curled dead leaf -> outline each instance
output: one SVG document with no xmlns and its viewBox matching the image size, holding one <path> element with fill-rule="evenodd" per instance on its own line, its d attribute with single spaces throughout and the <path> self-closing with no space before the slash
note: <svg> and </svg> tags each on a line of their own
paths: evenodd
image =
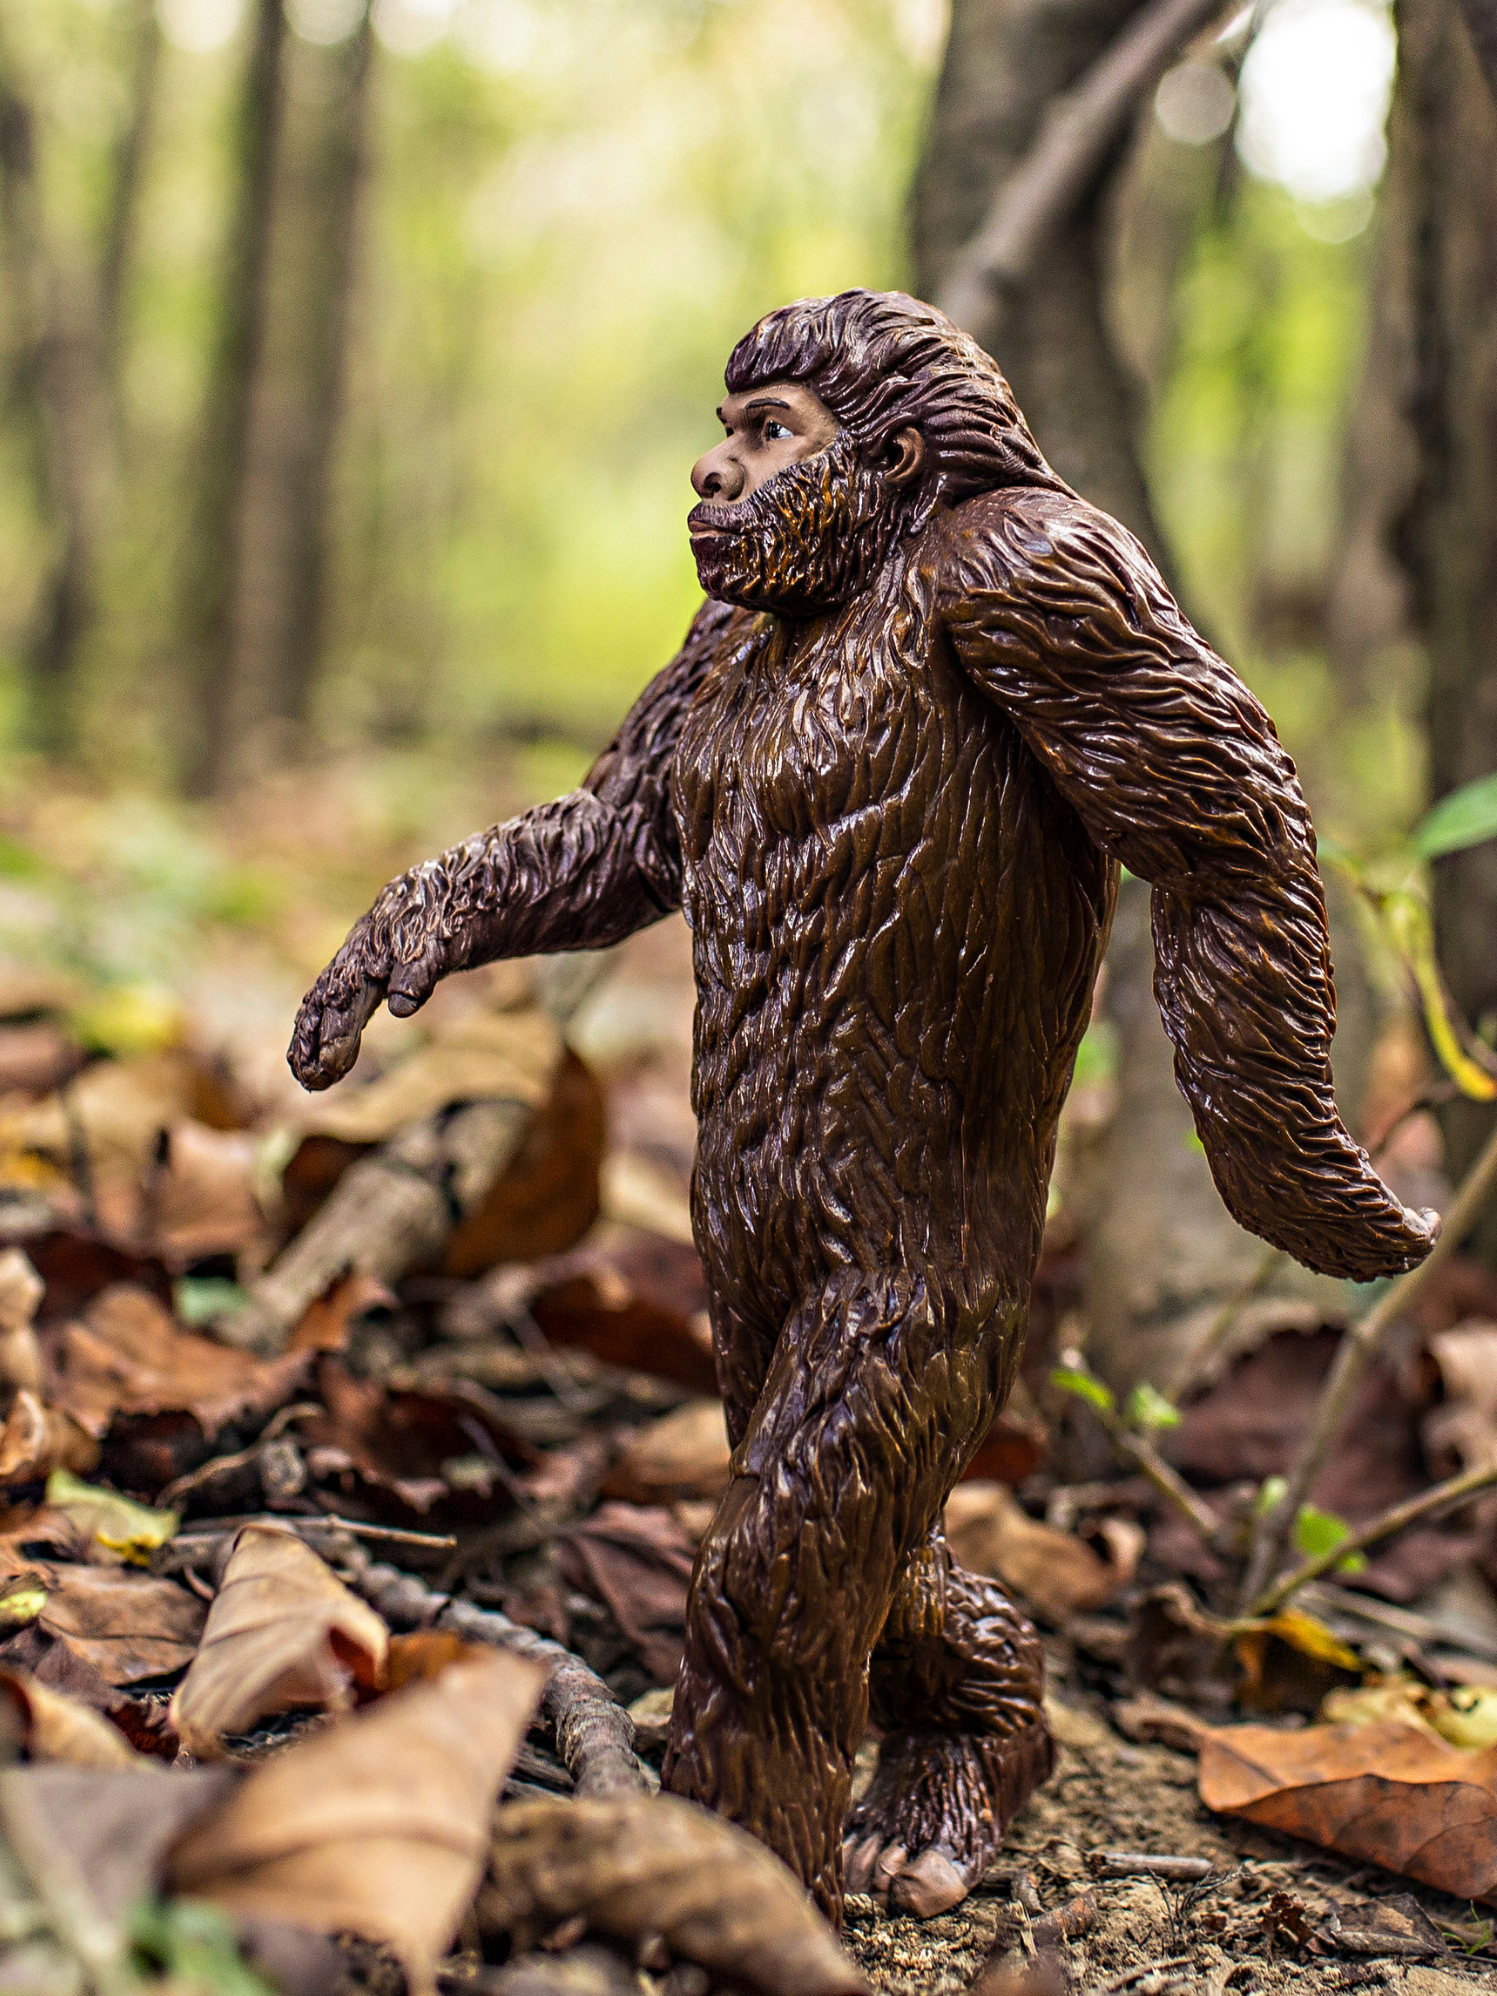
<svg viewBox="0 0 1497 1996">
<path fill-rule="evenodd" d="M 477 1917 L 485 1935 L 509 1934 L 519 1952 L 566 1920 L 581 1918 L 595 1931 L 634 1942 L 659 1934 L 672 1954 L 769 1996 L 855 1996 L 868 1986 L 791 1873 L 764 1846 L 735 1826 L 675 1796 L 641 1796 L 506 1804 L 497 1814 L 489 1875 L 477 1898 Z"/>
<path fill-rule="evenodd" d="M 24 1387 L 15 1393 L 0 1439 L 0 1482 L 32 1482 L 60 1468 L 86 1472 L 96 1465 L 100 1456 L 99 1442 L 64 1411 L 44 1401 L 37 1393 Z"/>
<path fill-rule="evenodd" d="M 1497 1747 L 1479 1753 L 1463 1752 L 1401 1722 L 1366 1725 L 1315 1725 L 1292 1731 L 1253 1725 L 1205 1730 L 1200 1741 L 1199 1792 L 1206 1807 L 1228 1813 L 1413 1878 L 1460 1898 L 1497 1903 Z"/>
<path fill-rule="evenodd" d="M 351 1592 L 297 1534 L 276 1525 L 250 1524 L 238 1533 L 208 1616 L 199 1650 L 171 1702 L 170 1717 L 184 1746 L 201 1760 L 221 1756 L 224 1736 L 246 1732 L 262 1717 L 300 1706 L 340 1707 L 348 1703 L 353 1681 L 371 1688 L 381 1680 L 389 1642 L 387 1627 L 373 1609 Z"/>
<path fill-rule="evenodd" d="M 117 1282 L 94 1296 L 80 1320 L 61 1325 L 51 1340 L 51 1359 L 57 1375 L 54 1401 L 92 1435 L 103 1438 L 118 1414 L 152 1415 L 176 1410 L 190 1413 L 209 1440 L 229 1421 L 268 1414 L 288 1400 L 308 1362 L 300 1352 L 265 1361 L 178 1327 L 169 1312 L 144 1287 Z"/>
<path fill-rule="evenodd" d="M 41 1683 L 24 1671 L 0 1670 L 0 1688 L 10 1699 L 24 1722 L 24 1743 L 31 1760 L 97 1769 L 139 1766 L 141 1760 L 120 1730 L 105 1717 L 79 1700 Z"/>
<path fill-rule="evenodd" d="M 483 1873 L 493 1801 L 511 1764 L 545 1680 L 545 1668 L 510 1654 L 490 1652 L 381 1700 L 368 1711 L 281 1752 L 250 1775 L 217 1814 L 188 1835 L 172 1855 L 174 1889 L 216 1903 L 232 1915 L 279 1921 L 324 1933 L 351 1932 L 386 1941 L 401 1955 L 414 1991 L 432 1990 L 434 1958 L 448 1945 Z"/>
<path fill-rule="evenodd" d="M 1126 1582 L 1126 1570 L 1107 1563 L 1083 1540 L 1030 1518 L 1004 1484 L 973 1481 L 957 1485 L 948 1500 L 945 1514 L 947 1539 L 956 1558 L 975 1571 L 996 1578 L 1017 1592 L 1047 1621 L 1058 1624 L 1077 1612 L 1097 1608 L 1114 1598 Z"/>
<path fill-rule="evenodd" d="M 722 1402 L 718 1399 L 697 1399 L 637 1429 L 603 1483 L 604 1495 L 641 1504 L 668 1504 L 676 1500 L 719 1499 L 730 1482 L 730 1453 Z"/>
</svg>

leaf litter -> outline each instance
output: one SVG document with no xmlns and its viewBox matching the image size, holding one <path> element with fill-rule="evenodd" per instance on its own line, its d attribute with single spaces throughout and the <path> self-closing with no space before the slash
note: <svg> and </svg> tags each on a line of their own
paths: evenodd
<svg viewBox="0 0 1497 1996">
<path fill-rule="evenodd" d="M 450 981 L 412 1026 L 376 1029 L 356 1075 L 315 1104 L 288 1096 L 268 1050 L 196 1045 L 179 1012 L 103 1005 L 15 980 L 27 1002 L 0 1038 L 0 1761 L 0 1987 L 132 1992 L 154 1980 L 222 1991 L 646 1992 L 999 1991 L 1130 1996 L 1405 1984 L 1421 1996 L 1491 1976 L 1492 1710 L 1497 1697 L 1497 1548 L 1490 1505 L 1411 1531 L 1266 1619 L 1236 1630 L 1228 1585 L 1263 1481 L 1285 1472 L 1336 1345 L 1333 1327 L 1269 1320 L 1176 1409 L 1152 1388 L 1092 1407 L 1086 1368 L 1058 1362 L 1078 1287 L 1066 1212 L 1051 1225 L 1020 1388 L 948 1510 L 952 1547 L 1024 1598 L 1046 1641 L 1060 1767 L 1014 1824 L 999 1862 L 963 1906 L 923 1924 L 854 1898 L 840 1947 L 775 1860 L 728 1825 L 654 1794 L 695 1548 L 729 1472 L 698 1267 L 688 1239 L 690 972 L 678 923 L 635 938 L 563 1042 L 516 966 Z M 1301 1530 L 1330 1538 L 1442 1475 L 1497 1459 L 1487 1360 L 1497 1293 L 1458 1263 L 1369 1382 Z M 271 1350 L 245 1348 L 235 1315 L 280 1254 L 326 1220 L 350 1168 L 487 1095 L 524 1106 L 521 1142 L 459 1227 L 390 1280 L 349 1258 Z M 1150 1481 L 1149 1449 L 1188 1478 L 1194 1523 Z"/>
</svg>

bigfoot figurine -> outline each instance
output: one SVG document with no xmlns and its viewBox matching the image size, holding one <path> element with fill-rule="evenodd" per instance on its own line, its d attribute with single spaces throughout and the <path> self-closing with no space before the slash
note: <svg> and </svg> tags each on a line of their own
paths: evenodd
<svg viewBox="0 0 1497 1996">
<path fill-rule="evenodd" d="M 845 1888 L 927 1915 L 956 1903 L 992 1861 L 1008 1820 L 1051 1766 L 1038 1641 L 998 1586 L 957 1566 L 941 1538 L 944 1500 L 1006 1400 L 1020 1353 L 1061 1112 L 1124 866 L 1152 884 L 1157 998 L 1216 1185 L 1237 1221 L 1314 1269 L 1363 1282 L 1408 1268 L 1429 1250 L 1435 1222 L 1392 1198 L 1337 1117 L 1328 1058 L 1335 1008 L 1323 900 L 1306 802 L 1266 712 L 1185 620 L 1139 542 L 1050 471 L 994 362 L 940 313 L 901 294 L 853 292 L 772 312 L 732 352 L 719 443 L 696 465 L 689 529 L 705 600 L 676 658 L 647 689 L 580 789 L 413 869 L 385 889 L 304 1001 L 290 1056 L 303 1085 L 321 1089 L 346 1074 L 377 1004 L 408 1017 L 443 975 L 509 955 L 605 946 L 681 907 L 692 930 L 697 995 L 693 1095 L 700 1134 L 692 1200 L 734 1472 L 696 1560 L 664 1782 L 756 1832 L 838 1920 Z M 849 1815 L 852 1762 L 870 1716 L 883 1733 L 872 1787 Z"/>
</svg>

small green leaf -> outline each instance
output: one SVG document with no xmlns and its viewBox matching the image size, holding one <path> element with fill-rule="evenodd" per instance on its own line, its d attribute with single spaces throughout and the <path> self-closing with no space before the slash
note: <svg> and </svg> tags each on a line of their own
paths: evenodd
<svg viewBox="0 0 1497 1996">
<path fill-rule="evenodd" d="M 1459 787 L 1439 801 L 1415 828 L 1410 839 L 1411 848 L 1421 858 L 1428 859 L 1463 850 L 1497 836 L 1497 771 Z"/>
<path fill-rule="evenodd" d="M 180 1277 L 173 1286 L 173 1307 L 178 1319 L 195 1328 L 216 1319 L 231 1316 L 248 1301 L 248 1292 L 238 1283 L 228 1277 Z"/>
<path fill-rule="evenodd" d="M 1181 1416 L 1177 1408 L 1162 1394 L 1146 1381 L 1140 1381 L 1132 1389 L 1125 1404 L 1124 1413 L 1129 1425 L 1139 1429 L 1158 1430 L 1180 1426 Z"/>
<path fill-rule="evenodd" d="M 218 1907 L 198 1900 L 147 1900 L 136 1905 L 129 1918 L 128 1932 L 137 1970 L 146 1974 L 158 1971 L 172 1988 L 196 1992 L 196 1996 L 273 1996 L 272 1985 L 244 1961 L 233 1922 Z"/>
<path fill-rule="evenodd" d="M 1351 1529 L 1344 1519 L 1306 1503 L 1301 1508 L 1295 1521 L 1294 1536 L 1296 1547 L 1310 1559 L 1318 1558 L 1332 1551 L 1350 1535 Z M 1337 1571 L 1351 1572 L 1360 1570 L 1366 1566 L 1365 1556 L 1354 1552 L 1338 1564 Z"/>
<path fill-rule="evenodd" d="M 1253 1506 L 1256 1515 L 1265 1516 L 1276 1508 L 1282 1501 L 1288 1490 L 1287 1479 L 1280 1475 L 1271 1475 L 1263 1480 Z"/>
<path fill-rule="evenodd" d="M 1103 1412 L 1113 1412 L 1116 1406 L 1115 1394 L 1105 1384 L 1089 1373 L 1068 1367 L 1058 1367 L 1051 1371 L 1050 1380 L 1052 1385 L 1085 1401 Z"/>
</svg>

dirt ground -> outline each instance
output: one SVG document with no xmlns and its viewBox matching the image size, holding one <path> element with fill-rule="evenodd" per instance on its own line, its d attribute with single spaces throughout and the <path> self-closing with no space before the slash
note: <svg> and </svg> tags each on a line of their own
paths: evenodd
<svg viewBox="0 0 1497 1996">
<path fill-rule="evenodd" d="M 1497 1986 L 1497 1961 L 1455 1947 L 1435 1962 L 1313 1951 L 1280 1933 L 1271 1940 L 1264 1919 L 1276 1894 L 1298 1904 L 1312 1929 L 1334 1908 L 1410 1891 L 1436 1926 L 1473 1927 L 1471 1907 L 1207 1810 L 1197 1800 L 1195 1759 L 1163 1747 L 1129 1745 L 1106 1723 L 1104 1703 L 1060 1686 L 1048 1703 L 1059 1750 L 1056 1774 L 1015 1819 L 1001 1858 L 977 1892 L 951 1913 L 926 1922 L 887 1914 L 863 1897 L 848 1900 L 845 1943 L 882 1996 L 957 1996 L 970 1988 L 1001 1930 L 1018 1936 L 1009 1885 L 1016 1870 L 1029 1870 L 1047 1912 L 1090 1890 L 1099 1913 L 1093 1930 L 1061 1950 L 1071 1986 L 1094 1996 L 1168 1996 L 1171 1991 L 1240 1996 L 1387 1988 L 1401 1996 L 1461 1996 Z M 1161 1885 L 1150 1878 L 1098 1878 L 1086 1858 L 1100 1850 L 1209 1858 L 1223 1871 L 1202 1890 Z"/>
</svg>

